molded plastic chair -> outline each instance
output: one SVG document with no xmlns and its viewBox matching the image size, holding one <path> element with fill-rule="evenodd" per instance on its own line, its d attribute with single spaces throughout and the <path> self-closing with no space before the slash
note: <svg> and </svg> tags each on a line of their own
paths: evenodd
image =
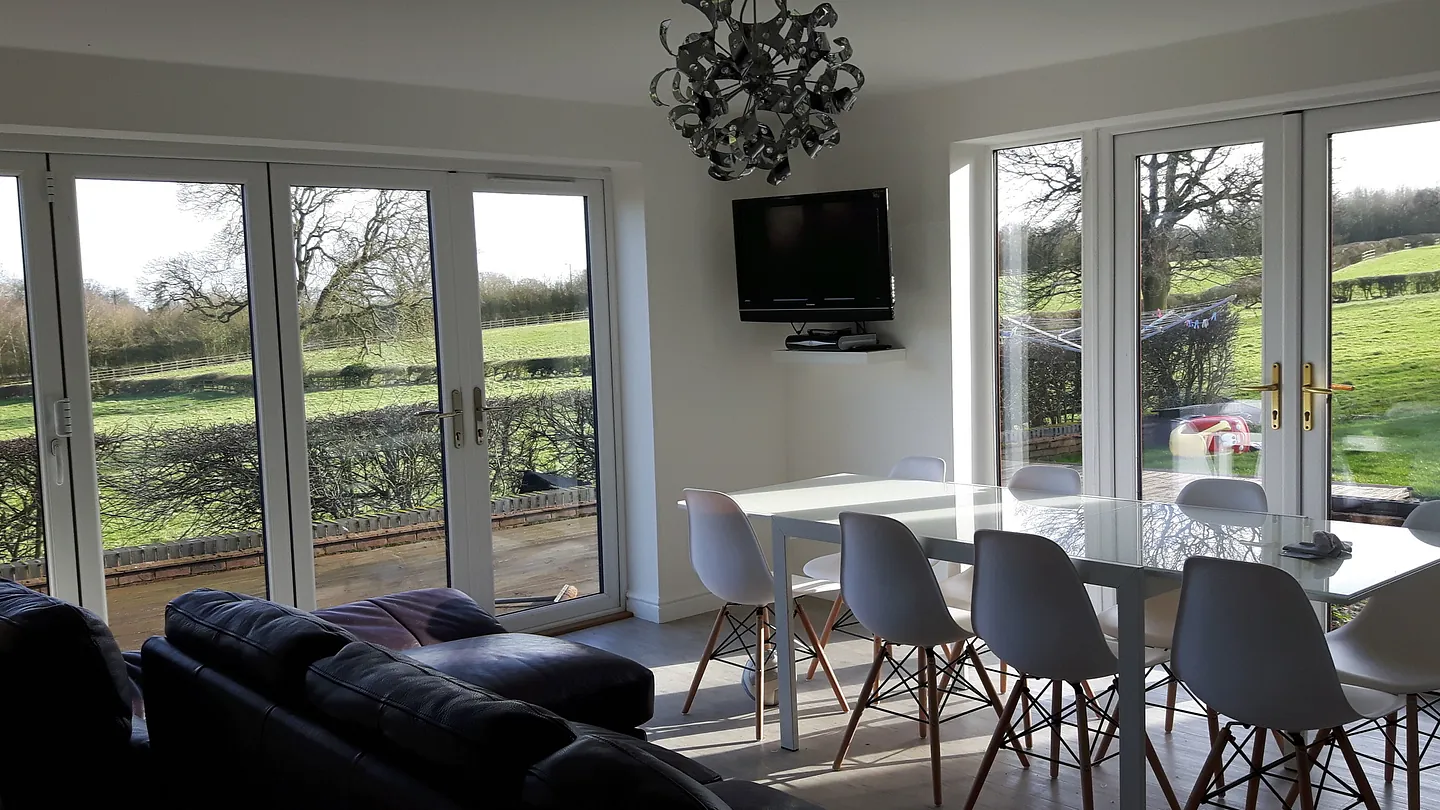
<svg viewBox="0 0 1440 810">
<path fill-rule="evenodd" d="M 977 632 L 997 655 L 1021 673 L 986 749 L 965 808 L 974 808 L 996 756 L 1007 735 L 1013 736 L 1016 717 L 1025 717 L 1026 734 L 1032 731 L 1029 719 L 1031 710 L 1039 712 L 1042 727 L 1052 730 L 1051 777 L 1055 777 L 1061 764 L 1080 769 L 1083 807 L 1093 809 L 1092 768 L 1101 761 L 1116 730 L 1116 712 L 1112 711 L 1118 662 L 1114 648 L 1102 633 L 1084 584 L 1065 550 L 1042 536 L 984 529 L 975 533 L 976 574 L 972 617 Z M 1148 761 L 1171 808 L 1178 810 L 1178 803 L 1147 734 L 1145 742 Z M 1061 761 L 1059 738 L 1072 713 L 1079 736 L 1075 762 Z M 1030 679 L 1052 680 L 1052 699 L 1049 711 L 1030 693 Z M 1085 682 L 1103 678 L 1112 678 L 1112 685 L 1092 697 Z M 1061 701 L 1061 683 L 1069 684 L 1075 700 L 1068 711 Z M 1104 739 L 1097 755 L 1092 754 L 1091 717 L 1096 721 L 1096 740 Z M 1164 652 L 1147 651 L 1148 660 Z"/>
<path fill-rule="evenodd" d="M 1406 772 L 1408 808 L 1416 810 L 1420 807 L 1419 777 L 1421 772 L 1420 724 L 1422 709 L 1429 709 L 1440 697 L 1431 693 L 1440 690 L 1440 628 L 1432 619 L 1440 608 L 1440 568 L 1431 568 L 1389 585 L 1372 595 L 1356 618 L 1327 635 L 1327 641 L 1341 682 L 1405 696 L 1406 747 L 1403 761 Z M 1419 532 L 1435 532 L 1434 541 L 1440 542 L 1440 500 L 1420 504 L 1406 519 L 1404 527 Z M 1385 721 L 1385 782 L 1393 781 L 1398 729 L 1398 713 L 1391 713 Z"/>
<path fill-rule="evenodd" d="M 919 705 L 920 733 L 930 741 L 934 804 L 941 805 L 939 723 L 988 707 L 999 712 L 998 698 L 972 644 L 968 613 L 946 606 L 929 561 L 916 537 L 905 524 L 888 517 L 847 512 L 839 514 L 843 563 L 840 582 L 856 618 L 881 639 L 833 766 L 840 769 L 864 711 L 898 691 L 906 691 Z M 904 671 L 909 655 L 896 659 L 893 646 L 915 647 L 919 660 L 918 678 Z M 943 713 L 951 697 L 974 698 L 977 706 L 948 717 Z M 963 663 L 969 660 L 983 687 L 983 693 L 963 677 Z M 888 661 L 891 671 L 882 682 L 879 675 Z M 953 646 L 953 656 L 936 650 Z"/>
<path fill-rule="evenodd" d="M 747 515 L 731 497 L 720 492 L 687 488 L 684 493 L 690 530 L 690 555 L 695 571 L 708 590 L 725 601 L 715 619 L 681 714 L 688 714 L 710 660 L 725 661 L 724 656 L 743 652 L 755 669 L 756 739 L 763 738 L 764 678 L 768 653 L 773 647 L 769 614 L 774 603 L 774 580 Z M 808 650 L 824 669 L 842 710 L 848 711 L 848 705 L 808 617 L 797 597 L 791 608 L 803 627 L 802 649 Z M 727 621 L 731 631 L 724 642 L 716 644 Z M 749 609 L 738 618 L 730 610 L 737 607 Z M 753 623 L 753 646 L 745 640 Z"/>
<path fill-rule="evenodd" d="M 1302 810 L 1315 808 L 1310 776 L 1314 762 L 1329 770 L 1320 754 L 1328 746 L 1337 746 L 1349 768 L 1355 792 L 1337 790 L 1338 778 L 1322 789 L 1345 793 L 1373 810 L 1379 807 L 1343 726 L 1364 719 L 1385 717 L 1405 701 L 1384 692 L 1342 684 L 1309 601 L 1296 579 L 1281 569 L 1263 564 L 1194 557 L 1186 561 L 1172 654 L 1173 670 L 1206 705 L 1232 719 L 1218 733 L 1189 799 L 1187 810 L 1215 797 L 1222 788 L 1208 788 L 1232 747 L 1250 759 L 1235 758 L 1250 765 L 1247 805 L 1253 808 L 1261 780 L 1294 759 L 1296 776 L 1285 806 L 1292 806 L 1297 792 Z M 1293 750 L 1266 764 L 1264 757 L 1266 740 L 1273 732 L 1286 738 Z M 1237 743 L 1231 730 L 1236 724 L 1252 727 L 1247 738 Z M 1314 742 L 1307 742 L 1304 733 L 1319 732 Z"/>
<path fill-rule="evenodd" d="M 1078 496 L 1082 491 L 1081 476 L 1072 468 L 1053 465 L 1030 465 L 1015 470 L 1006 488 L 1018 497 L 1025 498 Z M 941 580 L 940 587 L 950 606 L 964 610 L 970 610 L 974 576 L 974 566 L 968 566 L 959 573 Z M 1005 692 L 1007 688 L 1007 666 L 1003 658 L 1000 663 L 1000 692 Z"/>
<path fill-rule="evenodd" d="M 942 458 L 926 456 L 908 456 L 899 460 L 892 468 L 887 477 L 894 480 L 906 480 L 944 482 L 946 477 L 946 462 Z M 842 588 L 835 596 L 832 608 L 825 621 L 820 638 L 821 646 L 828 644 L 831 635 L 837 631 L 851 635 L 845 628 L 857 625 L 852 613 L 847 613 Z M 821 556 L 811 560 L 802 569 L 804 575 L 817 582 L 839 583 L 842 556 L 839 552 Z M 807 674 L 807 680 L 814 677 L 817 664 L 813 660 Z"/>
<path fill-rule="evenodd" d="M 1231 512 L 1268 513 L 1268 501 L 1264 488 L 1254 481 L 1232 478 L 1202 478 L 1186 484 L 1176 496 L 1176 505 L 1183 507 Z M 1144 635 L 1146 646 L 1169 649 L 1172 645 L 1179 600 L 1179 589 L 1173 589 L 1148 598 L 1144 605 Z M 1165 724 L 1166 735 L 1173 731 L 1179 683 L 1168 665 L 1161 663 L 1165 677 L 1146 689 L 1167 688 Z M 1118 604 L 1102 612 L 1099 616 L 1102 628 L 1110 638 L 1119 638 Z M 1218 717 L 1208 710 L 1205 714 L 1209 723 L 1212 742 L 1219 726 Z"/>
</svg>

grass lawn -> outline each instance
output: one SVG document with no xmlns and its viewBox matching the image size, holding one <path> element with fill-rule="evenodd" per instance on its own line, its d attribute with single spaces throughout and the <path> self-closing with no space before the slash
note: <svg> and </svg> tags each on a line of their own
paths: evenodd
<svg viewBox="0 0 1440 810">
<path fill-rule="evenodd" d="M 1341 280 L 1372 276 L 1397 275 L 1440 270 L 1440 246 L 1428 246 L 1396 251 L 1351 265 L 1333 274 L 1333 280 Z"/>
</svg>

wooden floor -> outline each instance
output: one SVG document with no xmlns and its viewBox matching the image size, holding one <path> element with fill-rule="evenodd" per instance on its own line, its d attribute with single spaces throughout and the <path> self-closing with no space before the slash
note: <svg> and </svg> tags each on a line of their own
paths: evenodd
<svg viewBox="0 0 1440 810">
<path fill-rule="evenodd" d="M 679 714 L 713 617 L 713 613 L 663 625 L 631 619 L 573 633 L 566 637 L 629 656 L 651 667 L 656 675 L 656 712 L 647 727 L 653 741 L 691 756 L 728 777 L 750 779 L 771 785 L 832 810 L 881 810 L 931 807 L 928 745 L 918 737 L 916 723 L 868 711 L 864 716 L 844 768 L 837 772 L 830 768 L 849 716 L 841 713 L 822 675 L 800 685 L 801 751 L 780 751 L 776 716 L 772 709 L 763 743 L 753 739 L 753 703 L 738 685 L 739 669 L 711 663 L 690 715 Z M 1065 768 L 1053 782 L 1043 761 L 1024 771 L 1013 754 L 1000 754 L 977 806 L 990 810 L 1002 808 L 1082 808 L 1078 772 Z M 945 807 L 962 808 L 994 723 L 994 714 L 979 713 L 945 723 L 941 731 Z M 1161 711 L 1151 710 L 1149 731 L 1183 805 L 1208 749 L 1205 720 L 1178 715 L 1174 733 L 1165 736 Z M 854 702 L 869 664 L 870 642 L 847 639 L 831 643 L 830 656 L 848 698 Z M 1382 808 L 1397 810 L 1406 807 L 1402 771 L 1393 787 L 1385 785 L 1379 764 L 1365 763 Z M 1112 760 L 1095 771 L 1096 808 L 1116 808 L 1118 763 Z M 1440 771 L 1425 773 L 1422 790 L 1428 810 L 1440 809 Z M 1360 751 L 1379 752 L 1379 736 L 1356 738 Z M 1152 777 L 1147 808 L 1166 806 Z M 815 621 L 822 620 L 830 603 L 815 601 L 808 610 Z M 1323 797 L 1318 808 L 1341 808 L 1347 804 L 1336 796 Z M 1262 793 L 1259 808 L 1279 808 L 1281 802 Z M 1244 790 L 1230 793 L 1231 806 L 1244 807 Z M 1048 748 L 1048 737 L 1036 740 L 1036 748 Z"/>
<path fill-rule="evenodd" d="M 553 596 L 566 584 L 575 584 L 582 596 L 599 592 L 599 566 L 595 516 L 498 529 L 493 532 L 497 596 Z M 447 579 L 444 542 L 436 540 L 316 557 L 317 602 L 322 608 L 362 598 L 416 588 L 445 586 Z M 264 568 L 256 567 L 111 588 L 107 595 L 110 625 L 122 649 L 137 649 L 148 637 L 162 632 L 164 605 L 175 596 L 202 587 L 262 595 L 265 591 Z"/>
</svg>

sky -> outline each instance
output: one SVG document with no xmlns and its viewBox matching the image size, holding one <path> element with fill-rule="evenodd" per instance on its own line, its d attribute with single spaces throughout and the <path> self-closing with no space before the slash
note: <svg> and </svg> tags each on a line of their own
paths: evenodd
<svg viewBox="0 0 1440 810">
<path fill-rule="evenodd" d="M 78 180 L 77 201 L 81 235 L 81 263 L 85 279 L 107 288 L 121 288 L 139 300 L 139 287 L 151 262 L 183 252 L 206 248 L 223 224 L 182 209 L 176 200 L 176 183 L 150 181 Z M 514 279 L 536 278 L 548 281 L 564 279 L 589 267 L 584 197 L 575 196 L 478 193 L 474 195 L 478 258 L 482 272 L 501 274 Z M 21 268 L 20 240 L 16 182 L 13 177 L 0 177 L 0 279 L 17 279 Z"/>
</svg>

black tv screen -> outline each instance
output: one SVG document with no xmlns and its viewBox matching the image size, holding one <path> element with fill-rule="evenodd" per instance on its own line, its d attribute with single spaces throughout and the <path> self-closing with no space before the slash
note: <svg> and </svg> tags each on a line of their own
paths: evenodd
<svg viewBox="0 0 1440 810">
<path fill-rule="evenodd" d="M 789 322 L 864 321 L 893 319 L 894 294 L 888 221 L 888 194 L 886 189 L 869 189 L 844 192 L 734 200 L 733 211 L 740 316 L 742 321 Z"/>
</svg>

